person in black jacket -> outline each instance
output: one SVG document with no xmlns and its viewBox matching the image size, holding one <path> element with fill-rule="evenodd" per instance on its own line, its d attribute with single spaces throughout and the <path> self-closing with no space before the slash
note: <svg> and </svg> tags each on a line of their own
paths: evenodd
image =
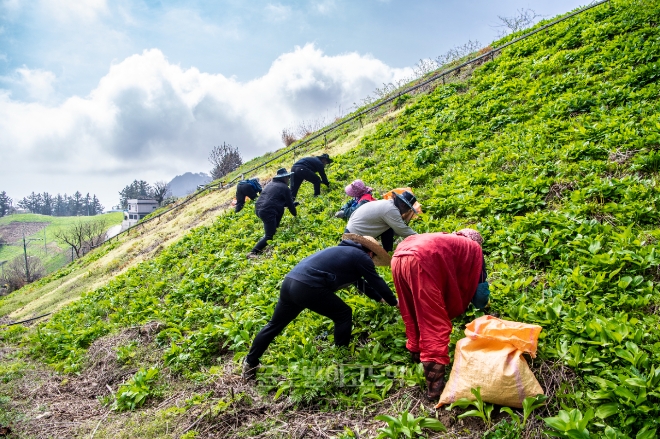
<svg viewBox="0 0 660 439">
<path fill-rule="evenodd" d="M 310 181 L 314 186 L 314 196 L 320 195 L 320 185 L 322 183 L 329 187 L 329 182 L 325 173 L 325 165 L 333 163 L 328 154 L 322 154 L 321 156 L 315 157 L 308 157 L 300 159 L 292 166 L 293 178 L 291 191 L 294 199 L 296 198 L 299 189 L 303 181 Z M 318 172 L 319 176 L 316 175 Z"/>
<path fill-rule="evenodd" d="M 262 188 L 257 177 L 252 179 L 249 179 L 240 181 L 237 185 L 236 196 L 236 201 L 235 212 L 237 213 L 242 210 L 245 204 L 245 198 L 247 197 L 254 201 L 257 198 L 258 194 L 262 192 Z"/>
<path fill-rule="evenodd" d="M 248 259 L 256 259 L 266 246 L 268 241 L 273 238 L 283 216 L 285 207 L 287 207 L 293 216 L 297 216 L 296 207 L 291 192 L 288 186 L 291 174 L 284 168 L 280 168 L 270 184 L 264 188 L 261 195 L 256 202 L 255 209 L 257 215 L 262 221 L 264 225 L 265 234 L 263 238 L 258 242 L 247 256 Z"/>
<path fill-rule="evenodd" d="M 306 308 L 333 320 L 334 324 L 334 341 L 336 346 L 349 346 L 352 328 L 352 309 L 334 293 L 352 284 L 362 283 L 364 293 L 374 300 L 394 306 L 399 306 L 396 297 L 384 280 L 376 272 L 375 265 L 389 266 L 391 259 L 389 255 L 377 242 L 374 238 L 351 234 L 345 234 L 339 245 L 324 249 L 302 260 L 285 276 L 280 292 L 280 296 L 271 319 L 257 335 L 243 363 L 243 380 L 256 379 L 256 370 L 259 364 L 259 359 L 276 336 Z"/>
</svg>

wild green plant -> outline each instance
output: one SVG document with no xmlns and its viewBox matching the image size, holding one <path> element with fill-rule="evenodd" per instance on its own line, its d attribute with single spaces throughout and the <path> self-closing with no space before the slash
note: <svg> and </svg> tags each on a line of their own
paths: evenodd
<svg viewBox="0 0 660 439">
<path fill-rule="evenodd" d="M 125 345 L 119 346 L 118 345 L 115 349 L 118 362 L 122 364 L 127 364 L 131 363 L 137 354 L 136 346 L 137 348 L 137 342 L 131 342 Z"/>
<path fill-rule="evenodd" d="M 446 428 L 438 419 L 425 417 L 415 417 L 405 409 L 398 417 L 387 415 L 378 415 L 374 419 L 386 422 L 389 426 L 379 428 L 377 439 L 382 439 L 387 438 L 392 439 L 396 439 L 400 437 L 415 438 L 423 434 L 422 429 L 426 428 L 435 431 L 447 432 Z"/>
<path fill-rule="evenodd" d="M 133 410 L 143 405 L 148 397 L 154 395 L 154 385 L 158 379 L 159 375 L 159 370 L 155 368 L 146 369 L 140 369 L 131 380 L 119 386 L 115 396 L 115 399 L 111 407 L 114 410 L 118 411 Z"/>
<path fill-rule="evenodd" d="M 447 409 L 450 410 L 455 407 L 466 408 L 471 406 L 475 408 L 467 411 L 458 416 L 458 419 L 462 419 L 468 417 L 478 417 L 484 422 L 487 428 L 490 428 L 492 424 L 491 416 L 494 406 L 483 401 L 480 393 L 481 391 L 481 387 L 470 389 L 475 398 L 474 400 L 467 398 L 461 398 L 451 404 Z"/>
<path fill-rule="evenodd" d="M 521 422 L 519 415 L 514 412 L 510 407 L 502 407 L 499 411 L 509 414 L 513 423 L 518 427 L 521 432 L 525 427 L 528 419 L 532 412 L 536 409 L 542 407 L 546 404 L 548 397 L 544 395 L 538 395 L 534 397 L 526 397 L 523 401 L 523 418 Z"/>
<path fill-rule="evenodd" d="M 543 419 L 546 424 L 553 429 L 544 431 L 545 434 L 554 437 L 576 439 L 588 439 L 591 437 L 587 427 L 590 421 L 594 416 L 594 410 L 588 409 L 584 414 L 578 409 L 573 409 L 569 411 L 560 410 L 557 416 Z"/>
</svg>

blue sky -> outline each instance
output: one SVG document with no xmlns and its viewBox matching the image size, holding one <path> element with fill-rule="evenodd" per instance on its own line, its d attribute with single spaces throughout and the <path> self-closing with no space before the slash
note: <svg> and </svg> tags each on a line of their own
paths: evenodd
<svg viewBox="0 0 660 439">
<path fill-rule="evenodd" d="M 0 176 L 0 188 L 17 200 L 33 191 L 68 192 L 79 190 L 98 194 L 107 208 L 117 202 L 117 191 L 134 179 L 168 180 L 187 171 L 208 171 L 208 150 L 222 141 L 237 145 L 246 159 L 280 147 L 280 130 L 306 120 L 329 118 L 346 109 L 384 83 L 410 77 L 412 67 L 420 58 L 433 58 L 469 40 L 478 40 L 486 47 L 500 32 L 498 16 L 513 16 L 522 8 L 531 8 L 548 18 L 571 10 L 584 3 L 572 0 L 449 1 L 355 0 L 283 1 L 199 1 L 73 0 L 0 0 L 0 160 L 12 166 Z"/>
</svg>

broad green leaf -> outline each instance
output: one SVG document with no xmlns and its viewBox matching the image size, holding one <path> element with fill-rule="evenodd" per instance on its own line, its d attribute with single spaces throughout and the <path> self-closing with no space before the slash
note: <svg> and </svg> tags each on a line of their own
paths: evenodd
<svg viewBox="0 0 660 439">
<path fill-rule="evenodd" d="M 599 418 L 604 419 L 617 413 L 618 411 L 618 404 L 613 402 L 601 405 L 596 409 L 595 416 Z"/>
<path fill-rule="evenodd" d="M 435 431 L 439 431 L 446 432 L 446 428 L 442 422 L 436 419 L 432 418 L 425 418 L 420 421 L 419 425 L 423 428 L 427 428 Z"/>
</svg>

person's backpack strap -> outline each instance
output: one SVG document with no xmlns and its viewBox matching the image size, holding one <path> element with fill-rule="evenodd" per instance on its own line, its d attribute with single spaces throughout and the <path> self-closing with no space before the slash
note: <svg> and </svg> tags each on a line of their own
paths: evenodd
<svg viewBox="0 0 660 439">
<path fill-rule="evenodd" d="M 260 192 L 262 191 L 262 187 L 261 186 L 256 180 L 252 179 L 246 181 L 258 192 Z"/>
</svg>

